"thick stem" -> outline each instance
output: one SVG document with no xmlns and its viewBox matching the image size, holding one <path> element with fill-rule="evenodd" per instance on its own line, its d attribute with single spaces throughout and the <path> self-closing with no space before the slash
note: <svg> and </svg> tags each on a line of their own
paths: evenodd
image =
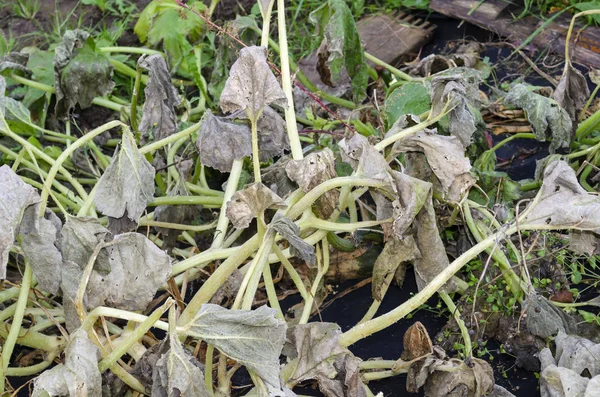
<svg viewBox="0 0 600 397">
<path fill-rule="evenodd" d="M 236 191 L 243 168 L 243 159 L 238 159 L 233 162 L 222 203 L 217 225 L 214 236 L 214 239 L 211 248 L 220 248 L 222 245 L 226 236 L 229 223 L 229 219 L 226 214 L 227 205 Z"/>
</svg>

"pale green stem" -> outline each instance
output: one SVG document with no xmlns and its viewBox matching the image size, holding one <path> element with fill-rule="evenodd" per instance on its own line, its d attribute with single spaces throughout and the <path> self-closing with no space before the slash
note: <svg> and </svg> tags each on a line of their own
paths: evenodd
<svg viewBox="0 0 600 397">
<path fill-rule="evenodd" d="M 269 39 L 270 23 L 272 12 L 273 7 L 275 0 L 269 0 L 266 11 L 263 7 L 264 2 L 259 0 L 258 3 L 261 13 L 263 20 L 261 35 L 261 46 L 267 48 L 268 48 Z"/>
<path fill-rule="evenodd" d="M 262 274 L 268 299 L 271 307 L 277 311 L 277 316 L 280 320 L 285 321 L 285 318 L 281 309 L 274 284 L 271 271 L 270 265 L 269 263 L 265 263 Z M 274 247 L 277 244 L 273 244 Z"/>
<path fill-rule="evenodd" d="M 205 381 L 205 386 L 211 396 L 214 396 L 213 381 L 213 363 L 214 345 L 208 343 L 205 358 L 205 376 L 204 383 Z"/>
<path fill-rule="evenodd" d="M 151 55 L 155 54 L 160 55 L 164 57 L 164 53 L 159 51 L 147 48 L 141 47 L 113 46 L 115 47 L 107 46 L 105 47 L 101 47 L 98 49 L 102 52 L 115 53 L 125 53 L 138 54 L 142 55 L 144 54 Z"/>
<path fill-rule="evenodd" d="M 238 159 L 233 162 L 223 198 L 223 199 L 217 225 L 214 236 L 213 243 L 211 244 L 211 248 L 220 248 L 222 245 L 227 234 L 227 230 L 229 223 L 229 219 L 226 214 L 227 205 L 236 191 L 243 168 L 243 159 Z"/>
<path fill-rule="evenodd" d="M 299 321 L 299 324 L 306 324 L 308 321 L 312 312 L 313 302 L 314 304 L 314 299 L 318 291 L 322 279 L 329 269 L 329 247 L 328 242 L 326 238 L 321 241 L 322 246 L 322 266 L 319 266 L 318 272 L 313 283 L 309 297 L 305 302 L 302 314 Z M 319 265 L 319 251 L 317 248 L 317 259 Z"/>
<path fill-rule="evenodd" d="M 318 218 L 311 213 L 306 218 L 302 218 L 297 224 L 302 228 L 314 228 L 328 231 L 341 232 L 348 232 L 350 233 L 360 229 L 368 229 L 391 221 L 391 219 L 368 221 L 352 222 L 348 223 L 332 222 Z"/>
<path fill-rule="evenodd" d="M 51 189 L 52 183 L 64 161 L 77 149 L 81 147 L 90 141 L 95 137 L 109 130 L 118 126 L 124 126 L 124 124 L 117 120 L 107 123 L 89 132 L 74 142 L 60 154 L 52 166 L 44 183 L 44 188 L 41 194 L 40 216 L 43 215 L 46 207 L 49 193 Z"/>
<path fill-rule="evenodd" d="M 275 240 L 275 233 L 271 233 L 265 237 L 241 285 L 238 295 L 232 307 L 235 308 L 240 308 L 244 310 L 250 310 L 257 290 L 261 275 L 265 265 L 268 265 L 268 258 Z M 244 299 L 238 300 L 238 298 L 243 296 Z"/>
<path fill-rule="evenodd" d="M 281 68 L 282 88 L 287 98 L 288 105 L 285 109 L 285 115 L 287 131 L 293 160 L 301 160 L 303 156 L 302 148 L 298 133 L 296 119 L 291 80 L 290 65 L 289 61 L 287 36 L 285 14 L 285 4 L 284 0 L 277 0 L 277 9 L 280 56 Z M 265 46 L 269 44 L 265 43 Z"/>
<path fill-rule="evenodd" d="M 375 315 L 380 307 L 381 303 L 387 292 L 396 273 L 390 272 L 385 278 L 380 290 L 381 300 L 374 299 L 366 314 L 363 317 L 358 323 L 359 324 L 366 322 L 372 319 Z"/>
<path fill-rule="evenodd" d="M 296 270 L 279 248 L 277 244 L 273 244 L 273 250 L 277 257 L 279 261 L 283 264 L 284 268 L 290 276 L 302 298 L 306 301 L 309 296 L 305 286 L 300 276 Z"/>
<path fill-rule="evenodd" d="M 413 77 L 404 72 L 403 72 L 396 68 L 390 65 L 369 53 L 365 52 L 365 59 L 369 60 L 375 64 L 383 67 L 389 71 L 394 75 L 402 80 L 411 81 L 420 81 L 424 79 Z"/>
<path fill-rule="evenodd" d="M 185 186 L 190 192 L 208 196 L 214 196 L 223 197 L 224 193 L 220 191 L 211 189 L 206 187 L 196 185 L 190 182 L 185 182 Z"/>
<path fill-rule="evenodd" d="M 26 259 L 25 264 L 25 268 L 21 284 L 18 298 L 16 304 L 15 311 L 8 335 L 3 345 L 1 354 L 2 362 L 2 373 L 5 374 L 10 362 L 11 357 L 21 329 L 24 316 L 24 312 L 27 304 L 33 273 L 29 263 Z M 0 383 L 0 393 L 4 392 L 4 379 Z"/>
<path fill-rule="evenodd" d="M 260 165 L 259 151 L 258 144 L 258 140 L 257 121 L 260 115 L 254 116 L 247 112 L 249 119 L 250 117 L 251 127 L 252 151 L 253 174 L 255 182 L 260 183 L 262 182 L 261 176 Z"/>
<path fill-rule="evenodd" d="M 177 168 L 174 164 L 175 156 L 179 148 L 187 141 L 188 137 L 183 137 L 173 143 L 169 149 L 167 155 L 168 173 L 169 177 L 173 179 L 175 182 L 179 182 L 179 174 Z"/>
<path fill-rule="evenodd" d="M 50 352 L 45 360 L 39 363 L 30 366 L 22 367 L 11 367 L 7 368 L 5 372 L 5 376 L 10 377 L 21 377 L 32 376 L 41 372 L 50 366 L 53 362 L 56 357 L 57 356 L 55 352 Z"/>
<path fill-rule="evenodd" d="M 155 197 L 153 201 L 147 204 L 148 207 L 160 206 L 165 205 L 192 205 L 217 206 L 222 206 L 223 198 L 215 196 L 165 196 L 163 197 Z"/>
<path fill-rule="evenodd" d="M 155 142 L 152 143 L 139 148 L 139 153 L 144 154 L 149 153 L 155 150 L 159 149 L 184 137 L 186 137 L 197 131 L 200 127 L 202 123 L 197 123 L 179 132 Z"/>
<path fill-rule="evenodd" d="M 161 222 L 157 221 L 140 219 L 139 226 L 144 226 L 159 227 L 168 229 L 188 231 L 195 232 L 200 232 L 209 230 L 215 228 L 216 225 L 215 221 L 209 224 L 203 225 L 192 225 L 178 224 L 167 222 Z"/>
<path fill-rule="evenodd" d="M 455 319 L 457 323 L 464 341 L 465 349 L 465 356 L 467 359 L 472 357 L 472 344 L 469 332 L 462 318 L 458 309 L 447 292 L 442 291 L 438 291 L 441 298 L 445 303 Z"/>
</svg>

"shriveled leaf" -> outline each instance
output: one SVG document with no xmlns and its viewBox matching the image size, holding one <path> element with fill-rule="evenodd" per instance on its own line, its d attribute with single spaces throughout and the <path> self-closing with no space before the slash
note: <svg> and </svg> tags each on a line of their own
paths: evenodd
<svg viewBox="0 0 600 397">
<path fill-rule="evenodd" d="M 410 235 L 400 239 L 393 237 L 387 240 L 383 250 L 378 256 L 373 268 L 372 295 L 375 300 L 381 301 L 383 297 L 381 292 L 387 277 L 391 274 L 395 274 L 397 270 L 403 263 L 408 262 L 420 257 L 420 252 L 417 247 L 413 237 Z"/>
<path fill-rule="evenodd" d="M 446 199 L 456 202 L 460 201 L 461 195 L 476 183 L 475 179 L 470 172 L 471 167 L 469 159 L 464 155 L 464 148 L 460 141 L 454 136 L 444 136 L 426 132 L 421 132 L 396 142 L 393 147 L 393 152 L 416 152 L 423 153 L 427 162 L 436 177 L 434 184 Z"/>
<path fill-rule="evenodd" d="M 254 371 L 264 382 L 275 388 L 280 388 L 279 369 L 279 358 L 285 339 L 286 324 L 276 318 L 276 310 L 263 305 L 255 310 L 229 310 L 217 305 L 209 304 L 204 304 L 198 313 L 190 323 L 184 326 L 189 335 L 199 338 L 214 346 L 226 355 L 244 365 L 250 370 Z"/>
<path fill-rule="evenodd" d="M 0 229 L 0 279 L 6 278 L 6 268 L 10 249 L 14 243 L 16 230 L 27 207 L 32 206 L 40 202 L 40 196 L 35 189 L 21 180 L 12 170 L 8 165 L 2 165 L 0 169 L 0 223 L 2 226 Z M 0 86 L 3 80 L 0 75 Z"/>
<path fill-rule="evenodd" d="M 351 11 L 344 0 L 329 0 L 310 14 L 310 20 L 319 26 L 323 39 L 322 43 L 319 49 L 319 59 L 318 70 L 324 83 L 331 86 L 336 82 L 340 81 L 344 70 L 352 80 L 352 92 L 354 101 L 360 101 L 365 98 L 368 79 L 368 68 L 358 30 Z"/>
<path fill-rule="evenodd" d="M 297 183 L 304 192 L 308 192 L 318 185 L 328 180 L 336 177 L 335 164 L 335 158 L 333 152 L 328 148 L 319 152 L 311 153 L 301 160 L 290 160 L 285 167 L 286 172 L 290 179 Z M 339 197 L 339 190 L 333 189 L 328 191 L 316 201 L 316 212 L 324 219 L 328 219 L 335 209 L 338 203 Z"/>
<path fill-rule="evenodd" d="M 465 148 L 471 143 L 471 136 L 477 129 L 476 125 L 477 121 L 473 105 L 479 102 L 478 86 L 480 79 L 479 74 L 472 69 L 460 68 L 449 69 L 448 73 L 441 74 L 434 76 L 431 80 L 431 99 L 432 107 L 430 116 L 434 117 L 442 113 L 445 107 L 449 106 L 453 108 L 448 115 L 448 129 L 451 134 L 458 138 Z"/>
<path fill-rule="evenodd" d="M 415 82 L 410 82 L 402 85 L 393 91 L 385 100 L 385 107 L 386 121 L 388 126 L 392 126 L 400 117 L 410 114 L 417 115 L 423 114 L 431 108 L 431 101 L 427 89 L 423 84 Z"/>
<path fill-rule="evenodd" d="M 286 124 L 284 119 L 274 110 L 270 106 L 266 106 L 258 120 L 257 126 L 258 136 L 259 153 L 260 161 L 266 162 L 274 157 L 281 155 L 285 150 L 289 149 L 289 145 L 288 136 L 286 132 Z"/>
<path fill-rule="evenodd" d="M 287 99 L 277 80 L 266 61 L 266 51 L 264 47 L 251 46 L 241 49 L 238 60 L 231 66 L 229 77 L 221 94 L 220 105 L 224 112 L 232 112 L 238 110 L 245 110 L 249 117 L 256 119 L 267 105 L 273 104 L 287 108 Z"/>
<path fill-rule="evenodd" d="M 111 92 L 115 85 L 112 79 L 113 67 L 110 63 L 107 55 L 97 49 L 94 39 L 87 32 L 80 30 L 70 30 L 65 32 L 60 43 L 55 50 L 54 62 L 56 98 L 57 102 L 56 106 L 59 113 L 69 110 L 77 104 L 82 108 L 90 107 L 94 98 L 104 96 Z"/>
<path fill-rule="evenodd" d="M 445 363 L 445 367 L 452 367 L 453 370 L 438 370 L 434 372 L 429 376 L 425 385 L 425 395 L 432 397 L 443 397 L 451 395 L 475 397 L 482 397 L 488 394 L 492 391 L 494 383 L 493 371 L 490 365 L 486 361 L 475 358 L 471 358 L 471 365 L 467 365 L 463 362 L 456 359 L 452 359 Z"/>
<path fill-rule="evenodd" d="M 544 348 L 539 355 L 540 360 L 542 364 L 542 371 L 540 375 L 540 392 L 542 397 L 575 397 L 579 396 L 590 397 L 598 397 L 600 388 L 600 375 L 596 375 L 590 379 L 569 368 L 558 366 L 555 360 L 552 356 L 550 349 Z"/>
<path fill-rule="evenodd" d="M 558 366 L 568 368 L 581 375 L 588 372 L 591 377 L 600 376 L 600 345 L 580 336 L 572 335 L 568 335 L 562 331 L 555 337 L 556 349 L 556 353 L 555 357 Z"/>
<path fill-rule="evenodd" d="M 569 241 L 568 248 L 577 254 L 591 256 L 600 254 L 600 240 L 594 233 L 586 232 L 572 231 L 569 235 Z"/>
<path fill-rule="evenodd" d="M 267 209 L 281 209 L 286 207 L 282 199 L 261 183 L 254 183 L 235 193 L 227 206 L 226 214 L 236 228 L 247 228 L 252 220 L 258 216 Z"/>
<path fill-rule="evenodd" d="M 98 244 L 104 241 L 109 235 L 108 229 L 101 225 L 97 218 L 91 218 L 67 217 L 67 220 L 61 231 L 61 238 L 60 240 L 61 252 L 65 261 L 71 261 L 75 263 L 83 270 L 87 264 L 91 255 Z M 108 261 L 105 250 L 99 254 L 95 268 L 100 271 L 109 272 Z"/>
<path fill-rule="evenodd" d="M 384 157 L 368 142 L 367 138 L 357 133 L 348 138 L 344 138 L 339 144 L 341 156 L 343 161 L 351 165 L 358 174 L 369 178 L 378 179 L 386 181 L 390 179 L 388 171 L 389 167 Z"/>
<path fill-rule="evenodd" d="M 269 225 L 270 230 L 278 233 L 290 243 L 292 252 L 296 256 L 298 256 L 308 264 L 314 266 L 316 263 L 315 247 L 307 243 L 299 236 L 300 228 L 293 222 L 280 213 L 277 212 Z"/>
<path fill-rule="evenodd" d="M 153 371 L 152 396 L 159 397 L 183 396 L 198 397 L 207 397 L 211 396 L 203 382 L 204 376 L 200 362 L 191 354 L 184 347 L 179 340 L 177 334 L 169 333 L 169 350 L 163 354 L 157 361 Z"/>
<path fill-rule="evenodd" d="M 227 122 L 215 116 L 208 110 L 206 110 L 198 135 L 196 146 L 198 148 L 201 160 L 204 165 L 217 169 L 222 172 L 229 172 L 234 161 L 246 156 L 250 156 L 252 152 L 251 133 L 248 126 Z"/>
<path fill-rule="evenodd" d="M 566 110 L 572 122 L 574 134 L 577 127 L 579 114 L 585 105 L 590 95 L 589 89 L 586 79 L 580 71 L 573 67 L 569 60 L 567 61 L 561 78 L 552 96 L 559 106 Z"/>
<path fill-rule="evenodd" d="M 554 161 L 547 165 L 544 171 L 543 185 L 540 189 L 541 198 L 526 216 L 525 223 L 575 229 L 593 231 L 597 233 L 600 231 L 600 197 L 590 194 L 580 186 L 575 173 L 571 167 L 564 161 Z"/>
<path fill-rule="evenodd" d="M 522 84 L 516 84 L 510 91 L 505 98 L 505 103 L 522 108 L 526 113 L 528 120 L 531 124 L 537 140 L 544 141 L 551 137 L 552 141 L 550 148 L 553 151 L 560 148 L 567 148 L 570 146 L 573 124 L 567 111 L 559 105 L 556 101 L 533 92 Z"/>
<path fill-rule="evenodd" d="M 429 354 L 433 354 L 433 345 L 426 329 L 421 322 L 418 321 L 411 325 L 405 333 L 403 340 L 404 351 L 403 352 L 401 358 L 406 361 L 411 361 Z"/>
<path fill-rule="evenodd" d="M 51 396 L 88 397 L 102 397 L 102 378 L 98 368 L 98 361 L 100 356 L 97 348 L 89 339 L 86 331 L 79 329 L 70 336 L 70 342 L 65 351 L 65 362 L 56 366 L 49 370 L 43 372 L 34 382 L 34 389 L 32 393 L 33 397 Z"/>
<path fill-rule="evenodd" d="M 9 73 L 7 71 L 19 71 L 27 74 L 32 73 L 26 66 L 28 60 L 29 54 L 22 52 L 11 52 L 1 57 L 0 58 L 0 74 L 4 74 Z"/>
<path fill-rule="evenodd" d="M 434 372 L 437 367 L 442 365 L 445 363 L 446 355 L 444 350 L 438 346 L 432 346 L 432 354 L 423 356 L 424 357 L 412 363 L 411 363 L 407 373 L 406 390 L 410 393 L 418 393 L 421 388 L 425 385 L 430 374 Z"/>
<path fill-rule="evenodd" d="M 139 57 L 138 66 L 149 71 L 149 79 L 144 91 L 145 96 L 145 100 L 143 108 L 143 115 L 139 125 L 139 129 L 143 134 L 144 141 L 160 140 L 174 133 L 177 127 L 177 121 L 174 107 L 180 104 L 180 99 L 177 91 L 171 82 L 169 71 L 166 62 L 163 57 L 157 54 Z"/>
<path fill-rule="evenodd" d="M 285 197 L 285 196 L 298 188 L 297 184 L 290 179 L 286 171 L 286 167 L 290 160 L 289 156 L 284 155 L 275 163 L 262 170 L 262 182 L 280 197 Z"/>
<path fill-rule="evenodd" d="M 94 199 L 94 203 L 99 211 L 110 217 L 119 218 L 126 216 L 132 221 L 137 222 L 145 209 L 147 203 L 153 200 L 155 186 L 154 181 L 155 171 L 152 166 L 138 150 L 133 134 L 126 128 L 123 132 L 121 147 L 114 155 L 110 164 L 96 186 L 97 191 Z"/>
<path fill-rule="evenodd" d="M 561 309 L 554 305 L 545 298 L 535 293 L 532 293 L 527 296 L 523 306 L 527 314 L 526 319 L 527 328 L 530 333 L 545 338 L 553 336 L 560 332 L 565 332 L 570 333 L 576 331 L 576 325 L 573 319 Z"/>
<path fill-rule="evenodd" d="M 44 217 L 38 217 L 39 209 L 37 205 L 26 208 L 19 230 L 18 240 L 26 259 L 28 260 L 34 274 L 43 290 L 54 294 L 58 293 L 61 280 L 61 269 L 63 260 L 60 248 L 59 238 L 62 226 L 60 219 L 51 211 L 46 210 Z"/>
<path fill-rule="evenodd" d="M 329 323 L 311 323 L 307 324 L 296 325 L 288 329 L 287 338 L 284 353 L 290 360 L 283 372 L 289 375 L 288 382 L 296 383 L 313 378 L 318 381 L 320 390 L 328 397 L 343 397 L 347 396 L 366 397 L 366 393 L 360 378 L 359 367 L 359 359 L 355 358 L 347 348 L 340 346 L 339 341 L 341 330 L 337 324 Z"/>
</svg>

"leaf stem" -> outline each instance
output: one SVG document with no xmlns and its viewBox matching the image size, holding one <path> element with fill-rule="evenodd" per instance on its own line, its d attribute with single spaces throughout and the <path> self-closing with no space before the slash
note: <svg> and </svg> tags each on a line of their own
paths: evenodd
<svg viewBox="0 0 600 397">
<path fill-rule="evenodd" d="M 415 78 L 404 72 L 403 72 L 396 68 L 379 59 L 371 54 L 364 52 L 365 58 L 375 64 L 383 67 L 389 71 L 394 75 L 402 80 L 409 81 L 422 81 L 422 78 Z"/>
<path fill-rule="evenodd" d="M 229 223 L 229 219 L 226 214 L 227 205 L 236 191 L 243 168 L 243 159 L 235 159 L 232 165 L 228 179 L 219 215 L 218 221 L 211 246 L 211 248 L 220 248 L 222 245 L 226 236 Z"/>
</svg>

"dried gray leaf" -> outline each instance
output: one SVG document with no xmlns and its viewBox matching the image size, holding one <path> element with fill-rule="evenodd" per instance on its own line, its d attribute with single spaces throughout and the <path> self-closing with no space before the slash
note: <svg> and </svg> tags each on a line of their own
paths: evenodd
<svg viewBox="0 0 600 397">
<path fill-rule="evenodd" d="M 279 366 L 279 358 L 285 339 L 286 324 L 276 318 L 276 310 L 263 305 L 255 310 L 229 310 L 217 305 L 204 304 L 198 313 L 190 323 L 184 326 L 190 336 L 197 337 L 213 345 L 227 356 L 239 362 L 254 372 L 266 383 L 275 389 L 280 389 Z"/>
<path fill-rule="evenodd" d="M 62 226 L 60 219 L 50 210 L 45 211 L 44 217 L 38 217 L 39 209 L 39 205 L 32 205 L 26 209 L 19 230 L 18 240 L 25 256 L 31 266 L 33 272 L 43 290 L 54 294 L 58 293 L 61 281 L 61 269 L 63 260 L 60 248 L 59 238 Z"/>
<path fill-rule="evenodd" d="M 249 117 L 256 119 L 267 105 L 276 105 L 287 108 L 287 99 L 276 78 L 271 71 L 266 59 L 266 49 L 262 47 L 252 46 L 241 49 L 238 60 L 232 65 L 229 76 L 220 97 L 220 105 L 223 111 L 228 113 L 238 110 L 245 110 Z"/>
<path fill-rule="evenodd" d="M 175 107 L 180 104 L 180 99 L 177 91 L 171 82 L 170 75 L 167 64 L 163 57 L 157 53 L 149 56 L 143 55 L 138 60 L 138 66 L 149 71 L 149 80 L 144 90 L 145 100 L 143 107 L 143 115 L 139 125 L 139 130 L 143 132 L 143 142 L 163 139 L 175 132 L 177 127 L 177 121 L 175 113 Z"/>
<path fill-rule="evenodd" d="M 234 161 L 252 154 L 251 132 L 248 126 L 227 122 L 213 115 L 210 110 L 206 110 L 198 135 L 196 143 L 202 163 L 223 172 L 229 172 Z"/>
<path fill-rule="evenodd" d="M 71 261 L 75 263 L 83 270 L 87 264 L 93 251 L 99 243 L 104 241 L 109 236 L 109 232 L 105 227 L 101 225 L 98 219 L 89 217 L 83 218 L 69 216 L 61 231 L 61 236 L 60 243 L 62 256 L 65 261 Z M 95 268 L 100 271 L 109 272 L 108 261 L 105 250 L 99 254 Z"/>
<path fill-rule="evenodd" d="M 0 58 L 0 74 L 6 70 L 13 70 L 23 72 L 28 75 L 32 73 L 26 66 L 29 58 L 29 54 L 24 52 L 11 52 Z"/>
<path fill-rule="evenodd" d="M 575 335 L 568 335 L 562 331 L 555 337 L 556 349 L 556 353 L 555 357 L 558 366 L 568 368 L 574 371 L 578 374 L 583 375 L 585 371 L 592 377 L 600 375 L 600 344 L 596 344 L 588 339 Z"/>
<path fill-rule="evenodd" d="M 516 84 L 505 97 L 505 103 L 522 108 L 524 110 L 538 140 L 544 141 L 548 138 L 552 139 L 550 148 L 552 152 L 560 148 L 567 148 L 570 146 L 573 124 L 567 111 L 563 108 L 554 100 L 530 91 L 524 84 Z"/>
<path fill-rule="evenodd" d="M 99 211 L 108 216 L 115 218 L 120 218 L 126 215 L 131 220 L 137 222 L 144 211 L 147 203 L 152 202 L 155 188 L 154 181 L 155 171 L 152 166 L 139 151 L 136 145 L 134 136 L 128 129 L 124 129 L 120 148 L 114 155 L 109 166 L 104 173 L 96 186 L 97 191 L 94 199 L 94 203 Z"/>
<path fill-rule="evenodd" d="M 580 71 L 573 67 L 569 60 L 567 61 L 561 78 L 552 96 L 553 99 L 568 113 L 573 125 L 573 129 L 572 133 L 574 134 L 577 127 L 579 114 L 585 105 L 590 95 L 589 88 L 586 79 Z"/>
<path fill-rule="evenodd" d="M 550 225 L 558 228 L 584 230 L 600 232 L 600 197 L 590 194 L 580 186 L 575 173 L 571 167 L 564 161 L 554 161 L 547 165 L 544 171 L 543 185 L 540 189 L 541 198 L 526 216 L 524 223 L 535 225 Z"/>
<path fill-rule="evenodd" d="M 257 124 L 259 156 L 261 162 L 265 162 L 284 153 L 284 150 L 289 149 L 289 145 L 288 136 L 286 132 L 286 122 L 279 114 L 269 106 L 265 106 L 264 110 L 258 120 Z"/>
<path fill-rule="evenodd" d="M 494 383 L 493 369 L 486 361 L 472 357 L 470 366 L 460 360 L 456 359 L 449 360 L 444 363 L 447 370 L 437 370 L 428 377 L 425 386 L 425 395 L 429 397 L 461 396 L 476 397 L 482 397 L 487 395 L 492 391 Z M 451 371 L 448 367 L 453 367 Z"/>
<path fill-rule="evenodd" d="M 272 191 L 261 183 L 253 183 L 244 188 L 244 190 L 238 191 L 233 195 L 231 200 L 227 205 L 226 214 L 236 228 L 247 228 L 252 220 L 258 216 L 267 209 L 280 209 L 285 208 L 285 204 L 283 200 Z"/>
<path fill-rule="evenodd" d="M 32 206 L 40 202 L 40 197 L 36 190 L 31 186 L 22 181 L 12 170 L 7 164 L 0 167 L 0 209 L 0 223 L 2 226 L 0 229 L 0 279 L 6 278 L 6 267 L 8 262 L 9 252 L 14 242 L 16 230 L 27 207 Z M 0 75 L 0 84 L 3 80 Z"/>
<path fill-rule="evenodd" d="M 591 256 L 600 254 L 600 240 L 597 235 L 589 232 L 571 231 L 568 238 L 569 241 L 568 246 L 569 250 L 570 250 L 577 254 Z"/>
<path fill-rule="evenodd" d="M 328 148 L 319 152 L 311 153 L 301 160 L 290 160 L 285 167 L 286 172 L 290 179 L 297 183 L 304 192 L 308 192 L 318 185 L 337 176 L 335 169 L 335 158 L 333 152 Z M 316 210 L 322 219 L 328 219 L 336 208 L 339 198 L 339 192 L 336 188 L 328 191 L 317 200 L 316 205 Z"/>
<path fill-rule="evenodd" d="M 432 108 L 430 117 L 435 117 L 440 114 L 448 103 L 453 108 L 448 115 L 449 130 L 450 134 L 458 138 L 465 148 L 470 144 L 472 135 L 476 130 L 476 118 L 472 109 L 472 102 L 477 103 L 479 98 L 478 87 L 480 76 L 473 69 L 463 68 L 457 68 L 453 69 L 449 69 L 447 73 L 440 74 L 433 77 L 431 81 L 431 96 Z"/>
<path fill-rule="evenodd" d="M 314 378 L 318 381 L 320 390 L 328 397 L 343 397 L 347 396 L 366 397 L 366 393 L 360 376 L 359 367 L 360 360 L 353 356 L 349 350 L 338 343 L 341 335 L 341 330 L 337 324 L 329 323 L 310 323 L 308 324 L 296 325 L 288 329 L 286 344 L 284 348 L 284 354 L 291 360 L 283 371 L 289 374 L 288 382 L 295 383 Z"/>
<path fill-rule="evenodd" d="M 382 301 L 382 289 L 386 278 L 391 274 L 395 274 L 399 267 L 404 263 L 419 258 L 421 254 L 413 237 L 410 235 L 400 239 L 393 237 L 388 239 L 382 251 L 377 258 L 373 268 L 372 295 L 375 300 Z"/>
<path fill-rule="evenodd" d="M 386 181 L 390 179 L 388 171 L 389 167 L 385 159 L 378 150 L 368 142 L 367 138 L 358 133 L 354 133 L 350 138 L 344 138 L 339 144 L 341 156 L 343 161 L 351 165 L 358 174 L 368 178 L 378 179 Z"/>
<path fill-rule="evenodd" d="M 286 171 L 287 164 L 290 160 L 289 156 L 284 155 L 275 163 L 262 170 L 262 182 L 280 197 L 285 197 L 285 196 L 298 188 L 297 184 L 290 179 Z"/>
<path fill-rule="evenodd" d="M 102 397 L 102 378 L 98 368 L 98 361 L 100 357 L 97 347 L 89 340 L 86 331 L 79 329 L 70 336 L 70 342 L 65 351 L 65 364 L 60 364 L 49 370 L 45 371 L 38 377 L 34 380 L 34 389 L 32 393 L 33 397 L 49 396 L 90 397 Z"/>
<path fill-rule="evenodd" d="M 434 187 L 441 192 L 443 197 L 451 201 L 458 202 L 464 192 L 474 185 L 476 181 L 470 172 L 471 167 L 469 159 L 464 155 L 464 147 L 460 141 L 454 136 L 445 136 L 424 132 L 420 132 L 412 136 L 408 137 L 395 143 L 392 150 L 394 152 L 416 152 L 423 153 L 428 164 L 435 175 Z"/>
<path fill-rule="evenodd" d="M 159 397 L 186 396 L 193 397 L 210 397 L 211 395 L 206 388 L 204 381 L 203 383 L 204 376 L 201 363 L 185 349 L 179 340 L 177 334 L 169 333 L 169 350 L 163 354 L 157 361 L 153 370 L 152 397 Z"/>
<path fill-rule="evenodd" d="M 89 307 L 107 306 L 127 310 L 143 310 L 153 298 L 158 288 L 165 284 L 170 274 L 171 265 L 169 256 L 143 235 L 138 233 L 126 233 L 114 237 L 113 244 L 103 249 L 108 253 L 110 271 L 107 275 L 95 270 L 91 274 L 86 291 L 87 298 Z"/>
<path fill-rule="evenodd" d="M 299 236 L 300 228 L 293 222 L 282 214 L 278 212 L 275 215 L 269 225 L 269 229 L 273 232 L 277 232 L 290 243 L 292 254 L 299 257 L 312 267 L 316 264 L 315 247 L 307 243 Z"/>
<path fill-rule="evenodd" d="M 527 314 L 526 323 L 528 331 L 534 335 L 544 338 L 555 336 L 559 332 L 573 333 L 577 328 L 574 319 L 567 314 L 561 309 L 557 307 L 542 296 L 535 293 L 532 293 L 527 296 L 523 306 Z"/>
<path fill-rule="evenodd" d="M 542 365 L 542 370 L 540 376 L 540 389 L 541 397 L 576 397 L 580 396 L 589 397 L 596 397 L 600 396 L 600 375 L 594 376 L 590 379 L 570 368 L 557 365 L 556 361 L 552 356 L 550 349 L 544 348 L 539 354 L 539 358 Z M 593 359 L 597 362 L 597 356 Z"/>
</svg>

